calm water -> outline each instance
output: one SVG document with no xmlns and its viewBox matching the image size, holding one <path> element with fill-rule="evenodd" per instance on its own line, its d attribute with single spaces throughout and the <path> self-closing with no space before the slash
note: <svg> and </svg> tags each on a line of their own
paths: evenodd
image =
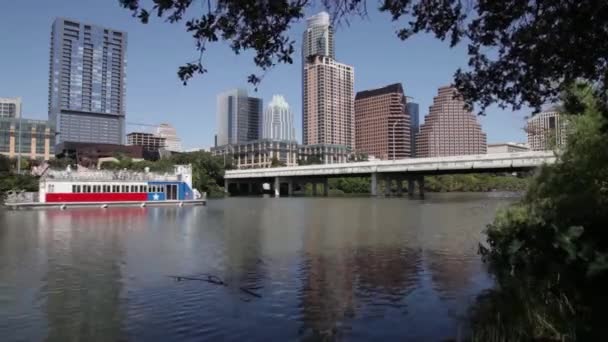
<svg viewBox="0 0 608 342">
<path fill-rule="evenodd" d="M 0 211 L 0 341 L 105 341 L 128 340 L 154 341 L 249 340 L 436 340 L 454 338 L 466 330 L 466 311 L 479 292 L 492 285 L 476 252 L 483 228 L 492 218 L 497 208 L 514 200 L 497 194 L 431 194 L 427 200 L 348 198 L 235 198 L 211 201 L 207 207 L 168 208 L 85 209 L 61 211 Z M 175 281 L 171 274 L 225 282 L 226 286 L 197 280 Z"/>
</svg>

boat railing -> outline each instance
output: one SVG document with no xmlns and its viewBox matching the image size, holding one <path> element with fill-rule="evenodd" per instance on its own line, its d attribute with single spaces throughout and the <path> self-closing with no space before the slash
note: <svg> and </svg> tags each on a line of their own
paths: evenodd
<svg viewBox="0 0 608 342">
<path fill-rule="evenodd" d="M 175 181 L 179 180 L 179 176 L 175 174 L 160 174 L 149 172 L 136 172 L 123 170 L 117 171 L 59 171 L 53 170 L 47 172 L 44 177 L 47 180 L 62 180 L 83 181 L 87 180 L 96 181 Z"/>
</svg>

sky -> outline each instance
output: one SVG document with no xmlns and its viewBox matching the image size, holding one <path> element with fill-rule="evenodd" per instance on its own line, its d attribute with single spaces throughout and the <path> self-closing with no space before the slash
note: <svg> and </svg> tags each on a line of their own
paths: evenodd
<svg viewBox="0 0 608 342">
<path fill-rule="evenodd" d="M 126 121 L 130 123 L 155 124 L 167 122 L 175 126 L 185 148 L 211 147 L 214 140 L 216 116 L 216 96 L 223 91 L 239 87 L 249 90 L 250 95 L 262 98 L 266 107 L 274 93 L 284 95 L 294 112 L 298 139 L 301 142 L 301 74 L 300 41 L 305 25 L 304 20 L 294 24 L 290 32 L 298 46 L 292 65 L 279 65 L 267 73 L 257 91 L 246 81 L 249 74 L 259 72 L 253 62 L 251 53 L 235 55 L 224 42 L 210 45 L 203 62 L 209 73 L 197 77 L 184 86 L 177 76 L 177 67 L 197 57 L 193 39 L 185 30 L 184 23 L 170 24 L 155 17 L 146 26 L 134 18 L 128 10 L 121 8 L 117 0 L 0 0 L 0 12 L 5 14 L 0 22 L 0 97 L 22 97 L 24 118 L 47 119 L 49 56 L 51 24 L 56 17 L 64 17 L 128 32 L 127 61 Z M 398 39 L 395 34 L 400 22 L 392 22 L 386 13 L 380 13 L 368 5 L 370 13 L 367 18 L 354 18 L 349 25 L 343 24 L 335 28 L 336 58 L 339 62 L 355 66 L 355 91 L 371 89 L 398 82 L 402 82 L 406 94 L 419 104 L 421 121 L 426 116 L 439 87 L 450 83 L 457 68 L 467 66 L 466 45 L 453 48 L 429 35 L 417 35 L 404 42 Z M 526 138 L 523 129 L 525 116 L 530 114 L 528 110 L 515 112 L 492 107 L 486 111 L 486 116 L 478 117 L 490 143 L 513 141 L 524 142 Z M 145 126 L 129 124 L 126 131 L 146 129 Z M 142 4 L 150 4 L 151 0 L 141 0 Z M 310 16 L 319 10 L 311 9 Z"/>
</svg>

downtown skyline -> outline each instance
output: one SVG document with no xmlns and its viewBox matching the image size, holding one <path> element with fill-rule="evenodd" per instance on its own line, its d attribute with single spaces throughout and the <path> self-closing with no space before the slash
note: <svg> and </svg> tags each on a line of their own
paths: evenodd
<svg viewBox="0 0 608 342">
<path fill-rule="evenodd" d="M 300 51 L 295 52 L 293 65 L 279 65 L 268 73 L 255 93 L 246 82 L 246 75 L 256 71 L 247 52 L 240 56 L 234 56 L 223 43 L 214 45 L 206 59 L 209 73 L 195 78 L 185 88 L 176 77 L 177 67 L 193 54 L 192 44 L 180 25 L 171 25 L 155 22 L 149 25 L 141 25 L 119 6 L 85 6 L 76 1 L 58 0 L 67 6 L 53 6 L 42 4 L 28 16 L 22 15 L 28 8 L 19 4 L 10 4 L 8 9 L 15 11 L 15 16 L 24 18 L 27 30 L 1 33 L 9 52 L 0 65 L 6 82 L 0 86 L 0 97 L 23 97 L 24 116 L 39 119 L 45 119 L 47 99 L 49 28 L 55 17 L 65 17 L 126 32 L 129 36 L 126 107 L 127 121 L 151 123 L 171 122 L 183 139 L 184 147 L 212 146 L 215 128 L 216 96 L 225 89 L 247 86 L 251 96 L 260 97 L 266 102 L 275 94 L 284 94 L 294 113 L 298 141 L 302 142 L 301 73 Z M 413 97 L 413 101 L 420 104 L 420 117 L 423 122 L 438 87 L 449 83 L 456 68 L 465 65 L 465 53 L 457 49 L 451 50 L 429 37 L 420 37 L 406 43 L 401 42 L 394 36 L 391 26 L 377 13 L 368 20 L 357 20 L 348 27 L 340 26 L 335 30 L 336 59 L 354 66 L 357 71 L 354 84 L 355 92 L 380 87 L 397 82 L 402 83 L 406 94 Z M 526 141 L 523 118 L 531 112 L 525 109 L 517 113 L 490 108 L 486 117 L 478 118 L 488 135 L 488 142 Z M 292 27 L 291 34 L 299 47 L 305 20 Z M 158 35 L 157 45 L 150 41 L 149 35 Z M 1 25 L 11 25 L 10 19 Z"/>
</svg>

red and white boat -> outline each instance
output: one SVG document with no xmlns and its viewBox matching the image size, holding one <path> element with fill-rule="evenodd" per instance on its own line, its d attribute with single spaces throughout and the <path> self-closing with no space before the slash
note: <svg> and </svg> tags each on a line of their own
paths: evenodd
<svg viewBox="0 0 608 342">
<path fill-rule="evenodd" d="M 6 206 L 14 208 L 23 207 L 47 207 L 58 206 L 63 209 L 75 206 L 96 206 L 107 207 L 111 206 L 180 205 L 193 205 L 206 203 L 205 195 L 192 188 L 192 169 L 190 165 L 176 165 L 172 173 L 136 172 L 124 170 L 118 171 L 81 169 L 77 170 L 66 169 L 61 171 L 53 170 L 47 170 L 41 178 L 39 185 L 39 191 L 36 198 L 29 202 L 7 201 Z"/>
</svg>

